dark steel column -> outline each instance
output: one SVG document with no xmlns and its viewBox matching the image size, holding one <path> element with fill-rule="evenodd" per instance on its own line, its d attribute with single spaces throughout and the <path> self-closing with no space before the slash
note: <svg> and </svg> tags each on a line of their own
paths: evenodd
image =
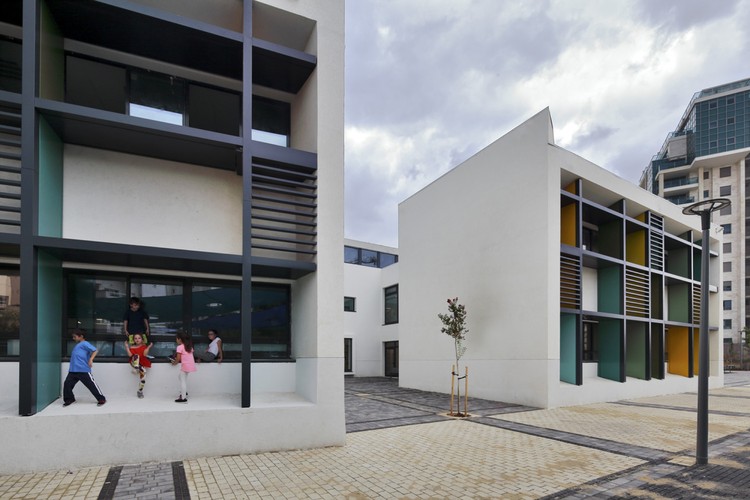
<svg viewBox="0 0 750 500">
<path fill-rule="evenodd" d="M 252 240 L 251 236 L 252 164 L 251 136 L 252 124 L 252 0 L 243 0 L 243 37 L 242 124 L 242 141 L 243 147 L 240 155 L 243 189 L 242 212 L 242 274 L 241 297 L 241 323 L 242 365 L 241 374 L 242 378 L 241 389 L 241 407 L 246 408 L 251 406 L 251 383 L 252 331 L 251 322 L 252 300 L 252 262 L 251 258 Z"/>
<path fill-rule="evenodd" d="M 20 321 L 19 384 L 19 415 L 31 415 L 37 412 L 38 359 L 37 350 L 37 253 L 34 243 L 34 237 L 37 233 L 38 223 L 37 203 L 38 121 L 34 103 L 37 89 L 38 69 L 37 49 L 39 36 L 39 0 L 23 0 L 22 82 L 21 195 L 20 266 L 20 286 L 21 298 Z"/>
</svg>

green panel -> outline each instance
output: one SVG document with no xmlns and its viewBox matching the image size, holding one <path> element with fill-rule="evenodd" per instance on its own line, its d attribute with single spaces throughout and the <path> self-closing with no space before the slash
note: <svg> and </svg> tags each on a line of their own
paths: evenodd
<svg viewBox="0 0 750 500">
<path fill-rule="evenodd" d="M 647 342 L 647 335 L 646 324 L 642 323 L 631 323 L 627 324 L 626 345 L 626 375 L 632 377 L 643 379 L 647 379 L 647 352 L 646 348 Z"/>
<path fill-rule="evenodd" d="M 667 257 L 666 268 L 667 272 L 683 277 L 689 278 L 690 265 L 689 264 L 690 249 L 687 247 L 681 247 L 683 248 L 670 249 Z"/>
<path fill-rule="evenodd" d="M 690 286 L 687 284 L 673 284 L 668 286 L 668 320 L 678 322 L 682 322 L 686 323 L 690 321 L 689 307 L 690 303 Z"/>
<path fill-rule="evenodd" d="M 605 255 L 621 259 L 623 258 L 623 239 L 622 220 L 616 220 L 608 223 L 599 225 L 599 235 L 598 239 L 599 245 L 599 252 Z"/>
<path fill-rule="evenodd" d="M 697 249 L 694 251 L 693 262 L 693 274 L 692 278 L 697 281 L 701 281 L 701 276 L 702 260 L 701 262 L 702 251 Z"/>
<path fill-rule="evenodd" d="M 598 288 L 597 292 L 598 302 L 598 311 L 605 312 L 618 314 L 622 314 L 622 270 L 621 266 L 611 266 L 598 269 Z"/>
<path fill-rule="evenodd" d="M 622 321 L 620 320 L 605 318 L 599 319 L 599 349 L 598 376 L 604 378 L 616 381 L 622 381 L 622 373 L 621 358 L 623 346 L 622 333 Z"/>
<path fill-rule="evenodd" d="M 560 319 L 560 380 L 566 382 L 577 385 L 577 316 L 573 314 L 562 313 Z"/>
<path fill-rule="evenodd" d="M 44 118 L 40 116 L 39 124 L 39 234 L 43 236 L 62 237 L 62 196 L 63 174 L 63 143 Z"/>
<path fill-rule="evenodd" d="M 61 261 L 45 252 L 39 250 L 38 257 L 38 291 L 37 338 L 37 389 L 36 412 L 40 411 L 59 397 L 61 389 L 61 349 L 62 301 L 63 282 Z"/>
</svg>

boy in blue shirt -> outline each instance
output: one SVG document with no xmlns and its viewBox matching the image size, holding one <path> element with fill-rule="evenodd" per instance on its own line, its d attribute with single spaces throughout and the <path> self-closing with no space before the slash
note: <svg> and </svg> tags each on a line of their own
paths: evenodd
<svg viewBox="0 0 750 500">
<path fill-rule="evenodd" d="M 76 344 L 71 353 L 70 359 L 69 372 L 64 383 L 63 393 L 64 407 L 68 406 L 76 401 L 73 393 L 73 389 L 79 380 L 83 383 L 97 400 L 97 406 L 101 406 L 106 403 L 106 399 L 95 382 L 91 373 L 91 369 L 93 361 L 97 354 L 97 350 L 92 344 L 85 340 L 85 331 L 82 329 L 77 329 L 72 333 L 72 337 Z"/>
</svg>

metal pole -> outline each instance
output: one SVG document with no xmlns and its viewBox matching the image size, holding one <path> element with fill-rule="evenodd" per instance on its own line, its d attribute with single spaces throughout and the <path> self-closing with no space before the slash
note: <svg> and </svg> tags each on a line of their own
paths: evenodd
<svg viewBox="0 0 750 500">
<path fill-rule="evenodd" d="M 711 212 L 707 210 L 701 213 L 702 230 L 701 279 L 700 323 L 699 340 L 699 378 L 698 389 L 696 463 L 702 465 L 707 464 L 708 458 L 708 385 L 709 367 L 708 316 L 709 253 L 710 226 Z"/>
<path fill-rule="evenodd" d="M 731 205 L 731 201 L 726 198 L 716 198 L 703 200 L 684 208 L 683 213 L 687 215 L 700 215 L 701 219 L 702 238 L 701 271 L 701 287 L 699 345 L 699 365 L 697 415 L 696 465 L 705 465 L 708 461 L 708 394 L 709 360 L 708 304 L 709 296 L 709 257 L 711 213 Z"/>
</svg>

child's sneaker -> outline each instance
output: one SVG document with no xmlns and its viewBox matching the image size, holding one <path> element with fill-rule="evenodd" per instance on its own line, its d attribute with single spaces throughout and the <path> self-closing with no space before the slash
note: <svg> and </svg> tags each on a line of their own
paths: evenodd
<svg viewBox="0 0 750 500">
<path fill-rule="evenodd" d="M 180 403 L 187 403 L 188 400 L 186 398 L 182 398 L 182 396 L 179 397 L 179 398 L 175 400 L 175 402 Z"/>
<path fill-rule="evenodd" d="M 139 390 L 138 392 L 137 390 L 137 397 L 140 399 L 144 398 L 144 396 L 143 391 Z"/>
<path fill-rule="evenodd" d="M 63 403 L 63 407 L 66 407 L 76 402 L 76 400 L 70 400 L 72 401 L 67 401 Z"/>
<path fill-rule="evenodd" d="M 99 402 L 98 400 L 97 406 L 101 407 L 102 406 L 106 403 L 106 400 L 100 400 Z"/>
</svg>

